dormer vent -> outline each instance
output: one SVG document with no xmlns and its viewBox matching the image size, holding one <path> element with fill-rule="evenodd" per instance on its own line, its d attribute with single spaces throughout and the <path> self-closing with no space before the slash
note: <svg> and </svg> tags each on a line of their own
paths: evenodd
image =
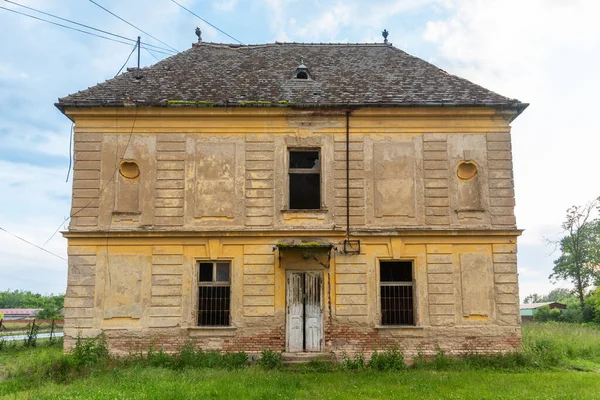
<svg viewBox="0 0 600 400">
<path fill-rule="evenodd" d="M 302 57 L 301 58 L 301 62 L 299 66 L 296 69 L 293 74 L 293 79 L 309 80 L 311 77 L 308 68 L 304 63 L 304 61 Z"/>
</svg>

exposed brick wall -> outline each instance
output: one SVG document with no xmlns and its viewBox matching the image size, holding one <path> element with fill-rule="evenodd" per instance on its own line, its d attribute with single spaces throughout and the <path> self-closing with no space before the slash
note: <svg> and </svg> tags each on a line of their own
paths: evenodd
<svg viewBox="0 0 600 400">
<path fill-rule="evenodd" d="M 363 353 L 368 358 L 374 350 L 399 349 L 409 362 L 420 354 L 427 356 L 431 356 L 442 350 L 446 355 L 489 354 L 497 354 L 518 350 L 521 345 L 521 335 L 519 326 L 501 328 L 491 327 L 483 334 L 477 334 L 473 327 L 460 327 L 433 329 L 409 329 L 405 330 L 381 329 L 342 324 L 328 324 L 325 328 L 325 352 L 334 354 L 339 360 L 343 354 L 353 355 Z M 220 351 L 227 352 L 244 351 L 250 354 L 258 354 L 265 349 L 285 351 L 285 327 L 247 329 L 235 332 L 232 336 L 196 336 L 196 332 L 179 329 L 159 330 L 148 330 L 143 332 L 105 331 L 111 352 L 117 354 L 126 354 L 146 351 L 152 347 L 169 353 L 176 352 L 187 343 L 191 343 L 194 347 L 208 351 Z M 65 337 L 65 349 L 71 349 L 75 342 L 75 338 Z"/>
<path fill-rule="evenodd" d="M 326 350 L 335 353 L 339 358 L 343 353 L 352 354 L 362 353 L 369 356 L 374 350 L 399 349 L 409 361 L 420 353 L 424 355 L 434 355 L 440 350 L 448 355 L 485 354 L 494 354 L 514 351 L 519 349 L 521 345 L 521 335 L 519 326 L 502 329 L 490 329 L 486 333 L 476 334 L 471 327 L 460 327 L 433 329 L 398 330 L 394 329 L 376 329 L 369 327 L 362 328 L 348 325 L 333 325 L 326 327 Z"/>
</svg>

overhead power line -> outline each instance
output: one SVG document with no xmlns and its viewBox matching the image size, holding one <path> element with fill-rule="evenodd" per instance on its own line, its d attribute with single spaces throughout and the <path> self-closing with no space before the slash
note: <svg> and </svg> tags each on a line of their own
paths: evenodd
<svg viewBox="0 0 600 400">
<path fill-rule="evenodd" d="M 130 38 L 97 28 L 81 23 L 46 12 L 37 9 L 32 7 L 26 6 L 10 0 L 3 0 L 6 2 L 26 9 L 70 23 L 76 25 L 99 32 L 121 39 L 133 42 L 137 41 L 134 39 Z M 144 44 L 147 46 L 161 50 L 172 52 L 174 51 L 163 47 L 157 46 L 150 44 Z M 23 14 L 29 16 L 28 14 Z M 49 21 L 43 20 L 49 22 Z"/>
<path fill-rule="evenodd" d="M 160 40 L 136 26 L 124 19 L 114 13 L 96 2 L 93 0 L 89 0 L 89 1 L 110 14 L 129 25 L 134 28 L 164 45 L 176 52 L 179 53 L 179 51 L 166 43 Z"/>
<path fill-rule="evenodd" d="M 140 46 L 145 50 L 154 58 L 158 61 L 161 61 L 155 54 L 146 47 L 144 45 Z"/>
<path fill-rule="evenodd" d="M 132 50 L 128 56 L 125 62 L 121 67 L 117 73 L 116 73 L 115 77 L 117 77 L 121 72 L 126 65 L 128 63 L 131 56 L 134 52 L 138 46 L 137 41 Z"/>
<path fill-rule="evenodd" d="M 239 43 L 243 45 L 244 43 L 232 36 L 222 30 L 209 22 L 198 15 L 192 11 L 181 4 L 174 0 L 170 0 L 176 4 L 180 7 L 196 17 L 208 25 L 212 27 L 230 38 Z"/>
<path fill-rule="evenodd" d="M 89 35 L 111 41 L 129 46 L 132 44 L 127 42 L 126 42 L 101 35 L 91 32 L 69 26 L 51 21 L 25 13 L 15 10 L 0 6 L 0 10 L 1 9 L 17 14 L 48 23 L 53 25 L 72 30 Z M 162 51 L 158 50 L 153 50 L 156 52 L 169 55 L 172 55 L 172 53 L 166 53 Z M 135 40 L 127 38 L 130 41 L 135 42 Z M 171 50 L 165 49 L 163 49 L 169 51 Z"/>
<path fill-rule="evenodd" d="M 47 250 L 23 238 L 12 233 L 1 227 L 0 226 L 0 230 L 1 230 L 14 237 L 30 245 L 39 249 L 40 250 L 52 255 L 65 261 L 69 261 L 67 259 L 61 256 Z"/>
<path fill-rule="evenodd" d="M 138 114 L 138 109 L 139 108 L 135 107 L 135 113 L 133 119 L 132 126 L 124 149 L 120 159 L 116 162 L 115 167 L 112 174 L 110 178 L 106 184 L 100 189 L 95 197 L 91 198 L 89 202 L 79 209 L 71 214 L 58 226 L 54 232 L 46 241 L 43 246 L 45 246 L 58 232 L 63 224 L 70 219 L 89 207 L 95 200 L 99 199 L 101 195 L 104 191 L 113 181 L 117 173 L 120 164 L 123 160 L 125 156 L 127 150 L 130 144 Z"/>
<path fill-rule="evenodd" d="M 41 18 L 14 10 L 0 6 L 0 9 L 2 9 L 18 14 L 49 23 L 58 26 L 76 31 L 93 36 L 94 36 L 115 42 L 127 45 L 129 46 L 131 44 L 126 42 L 119 40 L 114 39 L 104 36 L 93 33 L 61 24 Z"/>
</svg>

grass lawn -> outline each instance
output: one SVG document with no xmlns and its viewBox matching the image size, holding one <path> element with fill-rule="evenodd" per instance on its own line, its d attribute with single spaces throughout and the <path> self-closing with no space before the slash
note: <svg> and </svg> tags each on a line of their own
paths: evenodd
<svg viewBox="0 0 600 400">
<path fill-rule="evenodd" d="M 570 324 L 534 324 L 523 328 L 523 352 L 519 355 L 491 358 L 451 359 L 442 355 L 435 360 L 407 370 L 382 372 L 369 368 L 348 371 L 343 365 L 314 365 L 294 371 L 283 369 L 266 370 L 256 366 L 234 369 L 207 368 L 205 362 L 218 360 L 219 355 L 214 354 L 169 356 L 157 353 L 152 357 L 133 358 L 129 360 L 105 358 L 90 363 L 89 359 L 77 367 L 77 356 L 63 354 L 59 345 L 49 346 L 41 340 L 36 348 L 4 348 L 0 353 L 0 399 L 272 399 L 533 399 L 600 399 L 600 330 Z M 198 367 L 198 360 L 204 362 L 203 367 Z"/>
<path fill-rule="evenodd" d="M 267 371 L 256 368 L 233 371 L 211 369 L 175 371 L 162 368 L 144 367 L 135 367 L 127 370 L 115 370 L 75 381 L 67 385 L 48 383 L 31 390 L 8 394 L 6 398 L 63 399 L 306 399 L 349 399 L 353 398 L 380 399 L 396 398 L 419 399 L 598 399 L 600 395 L 600 374 L 589 372 L 539 372 L 517 373 L 495 372 L 448 372 L 412 370 L 396 372 L 349 371 L 298 373 L 286 371 Z"/>
</svg>

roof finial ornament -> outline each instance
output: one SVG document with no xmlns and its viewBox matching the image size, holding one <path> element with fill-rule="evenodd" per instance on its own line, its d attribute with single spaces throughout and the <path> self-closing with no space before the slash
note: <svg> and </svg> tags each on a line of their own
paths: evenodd
<svg viewBox="0 0 600 400">
<path fill-rule="evenodd" d="M 305 69 L 307 68 L 304 63 L 304 59 L 302 55 L 300 55 L 301 59 L 301 62 L 299 66 L 298 65 L 298 69 Z"/>
<path fill-rule="evenodd" d="M 202 33 L 199 27 L 196 27 L 195 32 L 195 33 L 198 38 L 198 39 L 199 44 L 202 40 L 201 35 Z"/>
<path fill-rule="evenodd" d="M 387 44 L 388 43 L 388 39 L 387 38 L 389 34 L 389 33 L 386 28 L 382 31 L 382 35 L 384 39 L 384 44 Z"/>
</svg>

